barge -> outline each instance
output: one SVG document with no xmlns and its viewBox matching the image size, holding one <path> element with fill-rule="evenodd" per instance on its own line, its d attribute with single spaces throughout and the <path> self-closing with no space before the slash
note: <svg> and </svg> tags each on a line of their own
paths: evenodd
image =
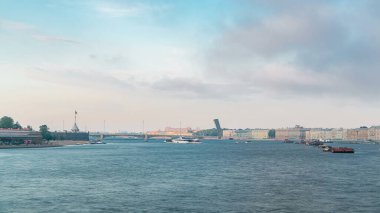
<svg viewBox="0 0 380 213">
<path fill-rule="evenodd" d="M 341 147 L 332 147 L 331 150 L 332 153 L 354 153 L 354 149 L 353 148 Z"/>
</svg>

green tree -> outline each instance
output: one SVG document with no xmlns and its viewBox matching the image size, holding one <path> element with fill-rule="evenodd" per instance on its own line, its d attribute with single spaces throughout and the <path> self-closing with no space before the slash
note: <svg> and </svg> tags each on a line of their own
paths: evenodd
<svg viewBox="0 0 380 213">
<path fill-rule="evenodd" d="M 268 136 L 270 138 L 275 138 L 275 129 L 271 129 L 270 131 L 269 129 Z"/>
<path fill-rule="evenodd" d="M 26 128 L 31 131 L 33 130 L 32 126 L 28 125 L 27 126 Z"/>
<path fill-rule="evenodd" d="M 41 125 L 39 128 L 43 139 L 48 140 L 48 141 L 53 139 L 53 138 L 50 131 L 49 130 L 48 126 L 46 125 Z"/>
<path fill-rule="evenodd" d="M 218 136 L 218 132 L 216 128 L 212 128 L 214 129 L 208 129 L 199 131 L 193 134 L 193 135 L 197 137 L 212 136 Z"/>
<path fill-rule="evenodd" d="M 18 123 L 20 122 L 16 122 L 13 126 L 13 129 L 22 129 L 22 126 Z"/>
<path fill-rule="evenodd" d="M 0 128 L 4 128 L 8 129 L 13 128 L 15 124 L 14 125 L 14 121 L 13 118 L 7 116 L 3 116 L 0 120 Z"/>
</svg>

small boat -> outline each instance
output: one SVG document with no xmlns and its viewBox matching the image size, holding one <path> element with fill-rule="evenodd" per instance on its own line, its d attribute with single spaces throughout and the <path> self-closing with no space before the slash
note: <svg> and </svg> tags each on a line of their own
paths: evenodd
<svg viewBox="0 0 380 213">
<path fill-rule="evenodd" d="M 320 144 L 322 145 L 318 145 L 318 147 L 323 149 L 329 146 L 325 144 Z"/>
<path fill-rule="evenodd" d="M 94 141 L 90 141 L 90 144 L 106 144 L 106 143 L 100 140 L 96 140 Z"/>
<path fill-rule="evenodd" d="M 308 141 L 304 144 L 311 146 L 318 146 L 323 145 L 323 142 L 321 142 L 318 140 L 311 140 L 313 141 Z"/>
<path fill-rule="evenodd" d="M 102 141 L 97 141 L 96 144 L 106 144 L 106 142 Z"/>
<path fill-rule="evenodd" d="M 294 141 L 287 139 L 286 139 L 282 142 L 287 143 L 294 143 Z"/>
<path fill-rule="evenodd" d="M 330 146 L 325 146 L 322 150 L 325 152 L 331 152 L 332 147 Z"/>
</svg>

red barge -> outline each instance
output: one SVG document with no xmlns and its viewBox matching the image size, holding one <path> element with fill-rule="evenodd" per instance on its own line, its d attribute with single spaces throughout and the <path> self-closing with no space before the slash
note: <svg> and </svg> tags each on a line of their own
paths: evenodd
<svg viewBox="0 0 380 213">
<path fill-rule="evenodd" d="M 354 153 L 354 149 L 353 148 L 341 147 L 333 147 L 329 150 L 333 153 Z"/>
</svg>

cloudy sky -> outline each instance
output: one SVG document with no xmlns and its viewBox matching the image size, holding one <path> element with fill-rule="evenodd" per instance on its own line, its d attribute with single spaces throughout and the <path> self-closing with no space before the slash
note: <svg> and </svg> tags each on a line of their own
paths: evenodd
<svg viewBox="0 0 380 213">
<path fill-rule="evenodd" d="M 180 120 L 183 126 L 213 128 L 212 118 L 219 118 L 223 127 L 236 128 L 251 128 L 288 127 L 298 124 L 310 127 L 354 127 L 380 124 L 380 26 L 380 1 L 360 0 L 308 0 L 213 0 L 191 1 L 157 0 L 136 1 L 130 0 L 0 0 L 0 115 L 10 115 L 24 125 L 30 124 L 36 128 L 41 124 L 46 124 L 55 130 L 72 127 L 74 110 L 78 111 L 78 125 L 83 130 L 103 130 L 104 119 L 107 131 L 141 131 L 143 119 L 146 129 L 161 129 L 167 126 L 179 126 Z"/>
</svg>

